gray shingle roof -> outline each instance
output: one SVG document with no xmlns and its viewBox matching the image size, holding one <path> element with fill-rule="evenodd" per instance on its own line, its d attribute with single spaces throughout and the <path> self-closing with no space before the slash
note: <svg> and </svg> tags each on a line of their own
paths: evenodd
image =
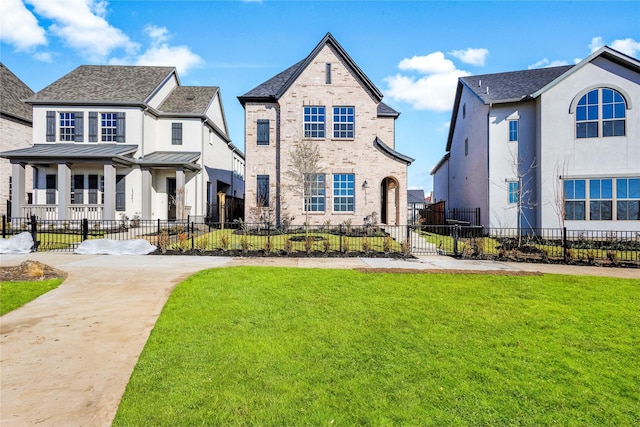
<svg viewBox="0 0 640 427">
<path fill-rule="evenodd" d="M 180 86 L 175 88 L 162 104 L 160 105 L 159 110 L 163 112 L 172 113 L 178 113 L 204 115 L 213 98 L 219 89 L 218 87 L 212 87 Z"/>
<path fill-rule="evenodd" d="M 407 202 L 410 203 L 424 203 L 425 201 L 425 197 L 424 190 L 422 189 L 410 189 L 408 190 L 407 191 Z"/>
<path fill-rule="evenodd" d="M 30 97 L 28 101 L 39 102 L 45 101 L 68 102 L 123 102 L 142 103 L 146 102 L 156 89 L 171 73 L 175 72 L 175 67 L 129 66 L 100 66 L 84 65 L 77 68 L 37 93 Z"/>
<path fill-rule="evenodd" d="M 534 93 L 572 68 L 574 66 L 562 66 L 556 67 L 490 74 L 464 77 L 460 78 L 463 83 L 487 104 L 491 103 L 510 102 L 518 101 Z"/>
<path fill-rule="evenodd" d="M 6 114 L 32 123 L 32 107 L 21 100 L 31 97 L 34 92 L 16 76 L 2 63 L 0 63 L 0 113 Z"/>
<path fill-rule="evenodd" d="M 377 116 L 397 117 L 401 114 L 395 110 L 384 103 L 380 102 L 377 107 Z"/>
<path fill-rule="evenodd" d="M 240 97 L 241 101 L 245 98 L 250 99 L 267 98 L 271 98 L 275 99 L 278 93 L 292 76 L 296 73 L 305 61 L 302 60 L 278 74 L 251 90 Z"/>
</svg>

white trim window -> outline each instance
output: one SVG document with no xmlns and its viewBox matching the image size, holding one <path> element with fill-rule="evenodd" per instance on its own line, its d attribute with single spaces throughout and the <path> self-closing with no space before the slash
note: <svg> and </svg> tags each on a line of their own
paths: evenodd
<svg viewBox="0 0 640 427">
<path fill-rule="evenodd" d="M 325 182 L 325 174 L 306 174 L 305 176 L 304 193 L 304 203 L 303 212 L 324 212 L 326 203 L 325 202 L 326 195 Z"/>
<path fill-rule="evenodd" d="M 333 138 L 340 139 L 353 139 L 355 135 L 355 107 L 351 106 L 335 106 L 333 109 Z"/>
<path fill-rule="evenodd" d="M 618 178 L 616 181 L 616 206 L 617 210 L 616 217 L 617 220 L 640 220 L 640 178 Z"/>
<path fill-rule="evenodd" d="M 355 208 L 355 174 L 333 174 L 333 207 L 334 212 L 354 212 Z"/>
<path fill-rule="evenodd" d="M 518 203 L 519 193 L 519 185 L 518 181 L 513 180 L 515 181 L 509 181 L 508 184 L 508 203 L 511 204 L 516 204 Z"/>
<path fill-rule="evenodd" d="M 508 121 L 509 125 L 509 136 L 508 141 L 511 142 L 518 142 L 519 124 L 519 120 L 510 120 Z"/>
<path fill-rule="evenodd" d="M 304 137 L 307 138 L 320 139 L 325 138 L 325 106 L 304 106 Z"/>
<path fill-rule="evenodd" d="M 101 142 L 117 142 L 117 113 L 101 113 Z"/>
<path fill-rule="evenodd" d="M 70 141 L 75 141 L 75 130 L 76 126 L 75 119 L 75 112 L 59 112 L 59 140 L 63 142 Z"/>
<path fill-rule="evenodd" d="M 626 102 L 620 93 L 612 89 L 604 88 L 599 88 L 590 91 L 581 97 L 577 104 L 575 113 L 576 129 L 576 138 L 580 139 L 585 138 L 590 138 L 618 136 L 626 136 Z"/>
</svg>

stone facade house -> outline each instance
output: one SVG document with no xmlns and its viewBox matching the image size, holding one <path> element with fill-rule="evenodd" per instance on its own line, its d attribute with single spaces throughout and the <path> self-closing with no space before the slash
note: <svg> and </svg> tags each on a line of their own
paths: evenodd
<svg viewBox="0 0 640 427">
<path fill-rule="evenodd" d="M 269 215 L 277 224 L 286 219 L 301 223 L 308 219 L 310 224 L 350 222 L 355 225 L 372 220 L 384 224 L 407 224 L 407 167 L 414 160 L 395 151 L 395 121 L 400 114 L 382 102 L 383 95 L 352 59 L 331 34 L 327 34 L 306 58 L 239 97 L 245 113 L 246 191 L 245 216 L 248 221 L 258 221 L 261 216 Z M 306 184 L 303 191 L 296 191 L 288 177 L 297 168 L 292 156 L 304 144 L 316 146 L 320 156 L 315 173 L 306 174 Z"/>
<path fill-rule="evenodd" d="M 8 69 L 4 64 L 0 63 L 0 152 L 14 149 L 25 148 L 32 145 L 32 107 L 23 100 L 32 96 L 34 92 Z M 0 215 L 6 215 L 11 216 L 11 201 L 13 196 L 12 179 L 9 173 L 11 166 L 9 160 L 0 158 L 0 181 Z M 25 182 L 28 188 L 32 187 L 32 169 L 28 166 L 25 170 Z M 29 191 L 24 194 L 25 198 L 22 202 L 27 204 L 34 194 Z"/>
<path fill-rule="evenodd" d="M 640 224 L 640 61 L 607 47 L 603 47 L 575 65 L 485 75 L 462 77 L 458 82 L 445 156 L 433 169 L 435 201 L 445 201 L 448 209 L 480 208 L 482 226 L 493 228 L 507 228 L 536 229 L 565 227 L 570 230 L 602 230 L 639 231 Z"/>
<path fill-rule="evenodd" d="M 244 191 L 244 155 L 230 142 L 219 87 L 182 86 L 174 67 L 126 66 L 80 66 L 26 100 L 33 108 L 33 146 L 26 148 L 1 152 L 2 157 L 10 160 L 14 195 L 28 191 L 25 173 L 27 164 L 34 169 L 33 196 L 32 204 L 26 204 L 21 196 L 12 199 L 12 211 L 19 216 L 35 215 L 39 218 L 67 220 L 76 219 L 105 220 L 139 217 L 143 219 L 168 219 L 204 218 L 212 215 L 211 209 L 219 199 L 242 198 Z"/>
</svg>

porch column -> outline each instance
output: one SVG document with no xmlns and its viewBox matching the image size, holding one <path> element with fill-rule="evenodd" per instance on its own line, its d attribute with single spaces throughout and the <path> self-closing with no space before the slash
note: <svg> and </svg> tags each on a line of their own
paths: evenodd
<svg viewBox="0 0 640 427">
<path fill-rule="evenodd" d="M 105 164 L 103 168 L 104 170 L 104 196 L 103 219 L 106 220 L 115 220 L 115 214 L 116 180 L 116 168 L 111 164 Z"/>
<path fill-rule="evenodd" d="M 12 183 L 11 213 L 12 217 L 19 217 L 23 216 L 21 209 L 21 205 L 25 204 L 25 165 L 20 163 L 12 163 L 12 178 L 11 185 Z"/>
<path fill-rule="evenodd" d="M 58 189 L 58 220 L 65 220 L 68 218 L 68 214 L 67 210 L 71 203 L 71 196 L 70 192 L 71 188 L 71 174 L 69 165 L 65 163 L 60 163 L 58 166 L 57 181 Z"/>
<path fill-rule="evenodd" d="M 186 190 L 185 185 L 186 181 L 184 169 L 176 169 L 176 199 L 177 219 L 186 219 L 185 213 L 186 195 Z"/>
<path fill-rule="evenodd" d="M 152 175 L 150 169 L 143 168 L 141 169 L 142 179 L 142 206 L 141 219 L 152 219 L 152 203 L 151 199 L 152 193 Z"/>
</svg>

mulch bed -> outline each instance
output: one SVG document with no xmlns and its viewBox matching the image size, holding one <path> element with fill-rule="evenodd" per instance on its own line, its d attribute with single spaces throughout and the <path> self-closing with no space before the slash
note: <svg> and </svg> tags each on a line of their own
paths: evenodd
<svg viewBox="0 0 640 427">
<path fill-rule="evenodd" d="M 67 273 L 64 272 L 46 265 L 38 261 L 28 260 L 17 266 L 12 266 L 0 267 L 0 281 L 4 282 L 9 281 L 34 281 L 47 280 L 61 278 L 63 279 L 67 277 Z"/>
</svg>

